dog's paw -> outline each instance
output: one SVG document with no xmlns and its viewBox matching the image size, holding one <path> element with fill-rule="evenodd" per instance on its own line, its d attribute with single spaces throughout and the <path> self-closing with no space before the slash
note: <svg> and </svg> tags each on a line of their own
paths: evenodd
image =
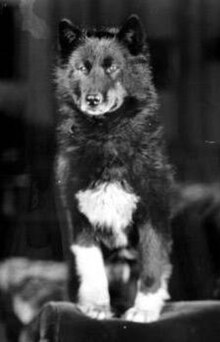
<svg viewBox="0 0 220 342">
<path fill-rule="evenodd" d="M 162 288 L 158 289 L 155 293 L 144 293 L 139 291 L 136 298 L 134 306 L 127 310 L 124 316 L 124 319 L 131 321 L 137 322 L 148 323 L 156 321 L 159 319 L 161 311 L 164 305 L 165 299 L 166 301 L 169 297 L 168 293 L 167 293 L 166 289 L 161 287 Z"/>
<path fill-rule="evenodd" d="M 112 313 L 109 307 L 101 306 L 96 306 L 92 305 L 84 306 L 85 305 L 81 306 L 80 304 L 79 308 L 84 314 L 94 319 L 102 320 L 106 319 L 110 319 L 112 317 Z"/>
<path fill-rule="evenodd" d="M 128 321 L 130 321 L 142 323 L 148 323 L 153 322 L 158 320 L 160 316 L 160 310 L 145 310 L 134 307 L 133 307 L 129 309 L 128 309 L 124 315 L 124 317 L 123 318 Z"/>
</svg>

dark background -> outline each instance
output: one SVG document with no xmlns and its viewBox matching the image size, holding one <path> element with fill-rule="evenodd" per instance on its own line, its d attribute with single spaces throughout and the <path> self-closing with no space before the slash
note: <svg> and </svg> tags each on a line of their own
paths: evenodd
<svg viewBox="0 0 220 342">
<path fill-rule="evenodd" d="M 0 260 L 10 256 L 25 256 L 36 259 L 62 259 L 62 248 L 57 218 L 59 209 L 55 204 L 52 171 L 54 148 L 54 117 L 55 109 L 52 77 L 56 52 L 57 22 L 64 17 L 71 18 L 75 24 L 83 26 L 112 26 L 119 25 L 132 12 L 140 16 L 146 29 L 152 60 L 154 79 L 159 93 L 161 106 L 160 110 L 166 133 L 170 158 L 175 167 L 177 180 L 186 183 L 190 182 L 208 183 L 219 182 L 220 168 L 220 29 L 220 0 L 66 0 L 58 1 L 48 0 L 0 0 Z M 196 235 L 196 239 L 201 242 L 201 235 Z"/>
</svg>

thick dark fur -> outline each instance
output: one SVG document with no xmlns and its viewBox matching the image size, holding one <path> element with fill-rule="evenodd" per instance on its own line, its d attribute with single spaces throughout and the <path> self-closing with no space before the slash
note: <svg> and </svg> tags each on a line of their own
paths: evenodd
<svg viewBox="0 0 220 342">
<path fill-rule="evenodd" d="M 101 248 L 106 263 L 112 267 L 118 258 L 130 266 L 136 263 L 135 270 L 130 276 L 134 280 L 140 279 L 139 290 L 146 294 L 157 292 L 169 278 L 171 269 L 169 258 L 171 245 L 170 226 L 170 200 L 173 184 L 172 171 L 165 154 L 163 132 L 159 121 L 157 97 L 152 79 L 148 50 L 143 29 L 137 17 L 133 16 L 119 29 L 83 31 L 77 28 L 65 19 L 59 24 L 60 48 L 56 72 L 57 99 L 59 108 L 57 119 L 57 148 L 56 177 L 63 205 L 68 216 L 69 227 L 72 233 L 72 240 L 68 243 L 83 246 L 97 246 Z M 119 245 L 113 226 L 111 230 L 102 227 L 93 227 L 85 215 L 81 213 L 75 195 L 80 191 L 91 189 L 102 183 L 117 183 L 129 193 L 134 193 L 139 199 L 137 207 L 132 216 L 132 222 L 125 230 L 128 240 L 127 246 Z M 85 92 L 100 93 L 103 102 L 107 101 L 109 88 L 114 88 L 117 81 L 124 90 L 123 97 L 114 101 L 113 109 L 99 115 L 88 115 L 76 102 Z M 77 274 L 76 260 L 72 258 L 72 270 L 70 296 L 76 302 L 81 280 Z M 73 62 L 78 58 L 84 66 L 82 77 L 74 67 Z M 114 62 L 121 67 L 110 75 L 112 69 L 108 69 Z M 127 298 L 124 305 L 120 305 L 123 311 L 132 305 Z M 109 48 L 101 48 L 106 41 Z M 115 273 L 110 271 L 110 275 Z"/>
</svg>

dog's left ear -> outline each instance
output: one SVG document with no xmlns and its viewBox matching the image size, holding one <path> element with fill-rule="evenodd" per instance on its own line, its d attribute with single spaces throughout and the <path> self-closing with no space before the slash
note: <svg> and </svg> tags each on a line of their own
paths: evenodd
<svg viewBox="0 0 220 342">
<path fill-rule="evenodd" d="M 136 15 L 131 15 L 124 24 L 119 31 L 117 35 L 117 38 L 127 46 L 131 53 L 135 55 L 141 52 L 145 43 L 145 32 L 142 24 L 138 16 Z"/>
</svg>

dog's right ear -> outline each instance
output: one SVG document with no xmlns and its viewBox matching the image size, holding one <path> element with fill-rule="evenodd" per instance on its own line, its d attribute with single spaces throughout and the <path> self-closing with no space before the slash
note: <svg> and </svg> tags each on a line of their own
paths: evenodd
<svg viewBox="0 0 220 342">
<path fill-rule="evenodd" d="M 77 45 L 79 41 L 82 36 L 82 33 L 80 29 L 73 25 L 71 21 L 67 19 L 62 19 L 59 24 L 59 41 L 61 54 L 65 57 L 69 55 Z"/>
</svg>

